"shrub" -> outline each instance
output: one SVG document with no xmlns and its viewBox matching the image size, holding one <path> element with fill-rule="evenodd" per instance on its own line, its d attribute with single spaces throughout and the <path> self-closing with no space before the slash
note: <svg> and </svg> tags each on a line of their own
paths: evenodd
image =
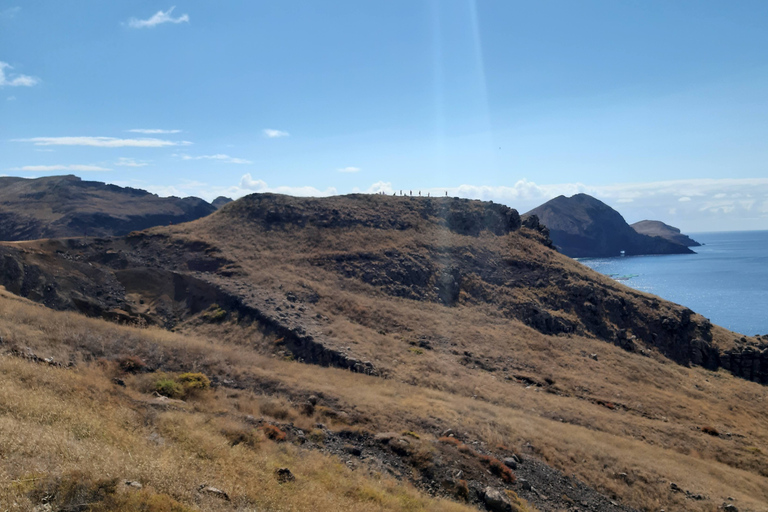
<svg viewBox="0 0 768 512">
<path fill-rule="evenodd" d="M 458 439 L 454 437 L 444 436 L 438 439 L 439 442 L 453 446 L 458 448 L 460 446 L 464 444 Z"/>
<path fill-rule="evenodd" d="M 296 415 L 289 405 L 284 400 L 267 398 L 262 401 L 260 401 L 259 406 L 260 413 L 264 415 L 269 416 L 277 420 L 284 421 L 294 419 Z"/>
<path fill-rule="evenodd" d="M 708 434 L 712 436 L 716 436 L 716 437 L 720 435 L 718 431 L 714 428 L 710 426 L 706 426 L 701 429 L 703 433 L 704 433 Z"/>
<path fill-rule="evenodd" d="M 177 377 L 177 381 L 183 386 L 186 396 L 192 396 L 210 388 L 210 381 L 207 376 L 201 373 L 183 373 Z"/>
<path fill-rule="evenodd" d="M 402 434 L 403 436 L 407 436 L 412 437 L 416 439 L 420 439 L 420 436 L 414 432 L 412 431 L 403 431 Z"/>
<path fill-rule="evenodd" d="M 192 509 L 181 504 L 166 494 L 156 494 L 146 489 L 126 492 L 117 492 L 118 482 L 117 478 L 107 479 L 94 479 L 80 471 L 72 471 L 62 476 L 45 478 L 39 481 L 29 493 L 30 499 L 35 503 L 48 504 L 47 510 L 76 511 L 85 510 L 89 512 L 130 512 L 134 511 L 153 512 L 192 512 Z"/>
<path fill-rule="evenodd" d="M 213 322 L 216 323 L 221 322 L 225 319 L 227 315 L 227 311 L 222 308 L 217 304 L 212 304 L 209 308 L 202 313 L 202 318 L 209 322 Z"/>
<path fill-rule="evenodd" d="M 171 377 L 163 376 L 154 382 L 153 387 L 154 391 L 163 396 L 174 399 L 181 399 L 184 397 L 185 391 L 183 386 Z"/>
<path fill-rule="evenodd" d="M 278 442 L 282 442 L 286 440 L 287 434 L 279 428 L 273 425 L 268 424 L 261 427 L 266 437 L 273 441 Z"/>
<path fill-rule="evenodd" d="M 480 455 L 479 459 L 489 466 L 490 471 L 495 475 L 501 478 L 504 482 L 512 484 L 516 481 L 516 477 L 509 467 L 507 467 L 504 463 L 492 456 Z"/>
<path fill-rule="evenodd" d="M 309 432 L 307 437 L 311 441 L 318 444 L 325 442 L 325 432 L 320 429 L 314 429 Z"/>
<path fill-rule="evenodd" d="M 117 359 L 117 363 L 119 367 L 123 372 L 135 374 L 135 373 L 139 373 L 145 370 L 147 365 L 142 359 L 136 356 L 125 356 Z"/>
<path fill-rule="evenodd" d="M 512 506 L 512 512 L 532 512 L 536 510 L 536 509 L 531 508 L 527 501 L 519 497 L 515 491 L 511 490 L 505 490 L 506 493 Z"/>
<path fill-rule="evenodd" d="M 163 396 L 175 399 L 183 399 L 195 396 L 205 390 L 210 389 L 210 381 L 203 373 L 186 373 L 176 376 L 158 372 L 156 380 L 152 383 L 152 390 Z"/>
<path fill-rule="evenodd" d="M 466 480 L 460 480 L 456 485 L 455 491 L 456 497 L 465 501 L 469 501 L 469 488 L 467 484 Z"/>
<path fill-rule="evenodd" d="M 263 439 L 253 428 L 234 427 L 229 428 L 225 428 L 221 430 L 222 435 L 226 438 L 233 447 L 239 444 L 242 444 L 251 448 L 257 448 Z"/>
</svg>

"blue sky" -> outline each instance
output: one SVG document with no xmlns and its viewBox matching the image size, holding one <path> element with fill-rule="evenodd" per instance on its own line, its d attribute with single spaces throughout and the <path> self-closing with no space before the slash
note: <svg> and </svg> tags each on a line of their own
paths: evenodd
<svg viewBox="0 0 768 512">
<path fill-rule="evenodd" d="M 511 205 L 523 212 L 559 194 L 591 193 L 619 210 L 630 223 L 645 218 L 659 219 L 690 231 L 768 228 L 768 2 L 431 0 L 230 2 L 184 1 L 52 1 L 24 2 L 0 0 L 0 174 L 29 177 L 64 174 L 147 189 L 162 195 L 239 196 L 260 190 L 306 195 L 409 190 L 490 199 Z"/>
</svg>

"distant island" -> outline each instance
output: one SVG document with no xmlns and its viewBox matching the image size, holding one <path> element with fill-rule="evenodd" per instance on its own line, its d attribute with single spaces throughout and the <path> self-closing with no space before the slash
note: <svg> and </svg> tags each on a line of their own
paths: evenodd
<svg viewBox="0 0 768 512">
<path fill-rule="evenodd" d="M 639 233 L 644 235 L 661 237 L 687 247 L 694 247 L 702 245 L 688 236 L 681 233 L 680 229 L 656 220 L 643 220 L 630 225 L 632 228 Z"/>
<path fill-rule="evenodd" d="M 0 177 L 0 241 L 16 241 L 49 238 L 86 236 L 122 236 L 136 230 L 141 230 L 160 225 L 174 224 L 191 221 L 209 215 L 231 199 L 218 197 L 216 206 L 196 197 L 160 197 L 144 190 L 107 184 L 94 181 L 84 181 L 77 176 L 67 175 L 30 179 L 14 177 Z"/>
<path fill-rule="evenodd" d="M 523 217 L 537 216 L 540 222 L 548 228 L 550 237 L 556 248 L 562 253 L 573 258 L 588 257 L 610 257 L 623 255 L 693 254 L 692 250 L 685 245 L 659 236 L 650 236 L 640 233 L 631 227 L 618 212 L 598 199 L 586 194 L 577 194 L 569 198 L 561 195 L 526 213 Z"/>
</svg>

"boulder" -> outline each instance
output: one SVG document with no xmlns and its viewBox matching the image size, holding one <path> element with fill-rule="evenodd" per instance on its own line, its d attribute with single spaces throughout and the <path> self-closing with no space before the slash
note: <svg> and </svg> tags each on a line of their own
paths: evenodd
<svg viewBox="0 0 768 512">
<path fill-rule="evenodd" d="M 513 512 L 512 504 L 504 492 L 491 487 L 486 487 L 483 494 L 484 502 L 487 508 L 492 512 Z"/>
</svg>

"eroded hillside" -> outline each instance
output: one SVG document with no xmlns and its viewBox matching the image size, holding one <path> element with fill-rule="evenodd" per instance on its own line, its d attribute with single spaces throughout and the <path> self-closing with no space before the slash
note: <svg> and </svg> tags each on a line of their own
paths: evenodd
<svg viewBox="0 0 768 512">
<path fill-rule="evenodd" d="M 758 510 L 768 499 L 765 387 L 746 379 L 766 382 L 766 339 L 738 337 L 685 308 L 627 288 L 549 249 L 545 230 L 532 221 L 522 226 L 517 212 L 504 206 L 456 199 L 365 196 L 306 199 L 254 194 L 226 206 L 215 214 L 188 224 L 153 229 L 115 239 L 26 242 L 0 245 L 0 273 L 8 290 L 53 307 L 138 325 L 154 325 L 212 342 L 210 352 L 189 357 L 182 344 L 162 350 L 149 343 L 95 344 L 72 337 L 62 358 L 80 353 L 113 360 L 124 352 L 140 357 L 152 371 L 205 371 L 219 387 L 278 394 L 301 409 L 308 396 L 322 394 L 335 422 L 366 431 L 353 441 L 367 449 L 377 445 L 376 435 L 409 431 L 430 442 L 425 468 L 414 462 L 381 464 L 429 492 L 453 497 L 459 477 L 447 474 L 467 452 L 500 459 L 515 453 L 531 467 L 542 462 L 560 472 L 525 475 L 533 485 L 506 484 L 542 510 L 580 509 L 607 510 L 614 505 L 585 498 L 586 506 L 575 498 L 580 481 L 621 504 L 648 510 L 712 510 L 731 497 L 742 510 Z M 252 375 L 251 358 L 272 374 L 266 383 Z M 503 488 L 504 481 L 486 482 L 470 470 L 470 489 L 490 484 Z M 387 438 L 388 454 L 399 442 L 400 434 Z M 450 429 L 456 441 L 438 441 Z M 53 336 L 45 345 L 51 352 L 58 345 Z M 473 503 L 484 503 L 476 490 Z"/>
</svg>

